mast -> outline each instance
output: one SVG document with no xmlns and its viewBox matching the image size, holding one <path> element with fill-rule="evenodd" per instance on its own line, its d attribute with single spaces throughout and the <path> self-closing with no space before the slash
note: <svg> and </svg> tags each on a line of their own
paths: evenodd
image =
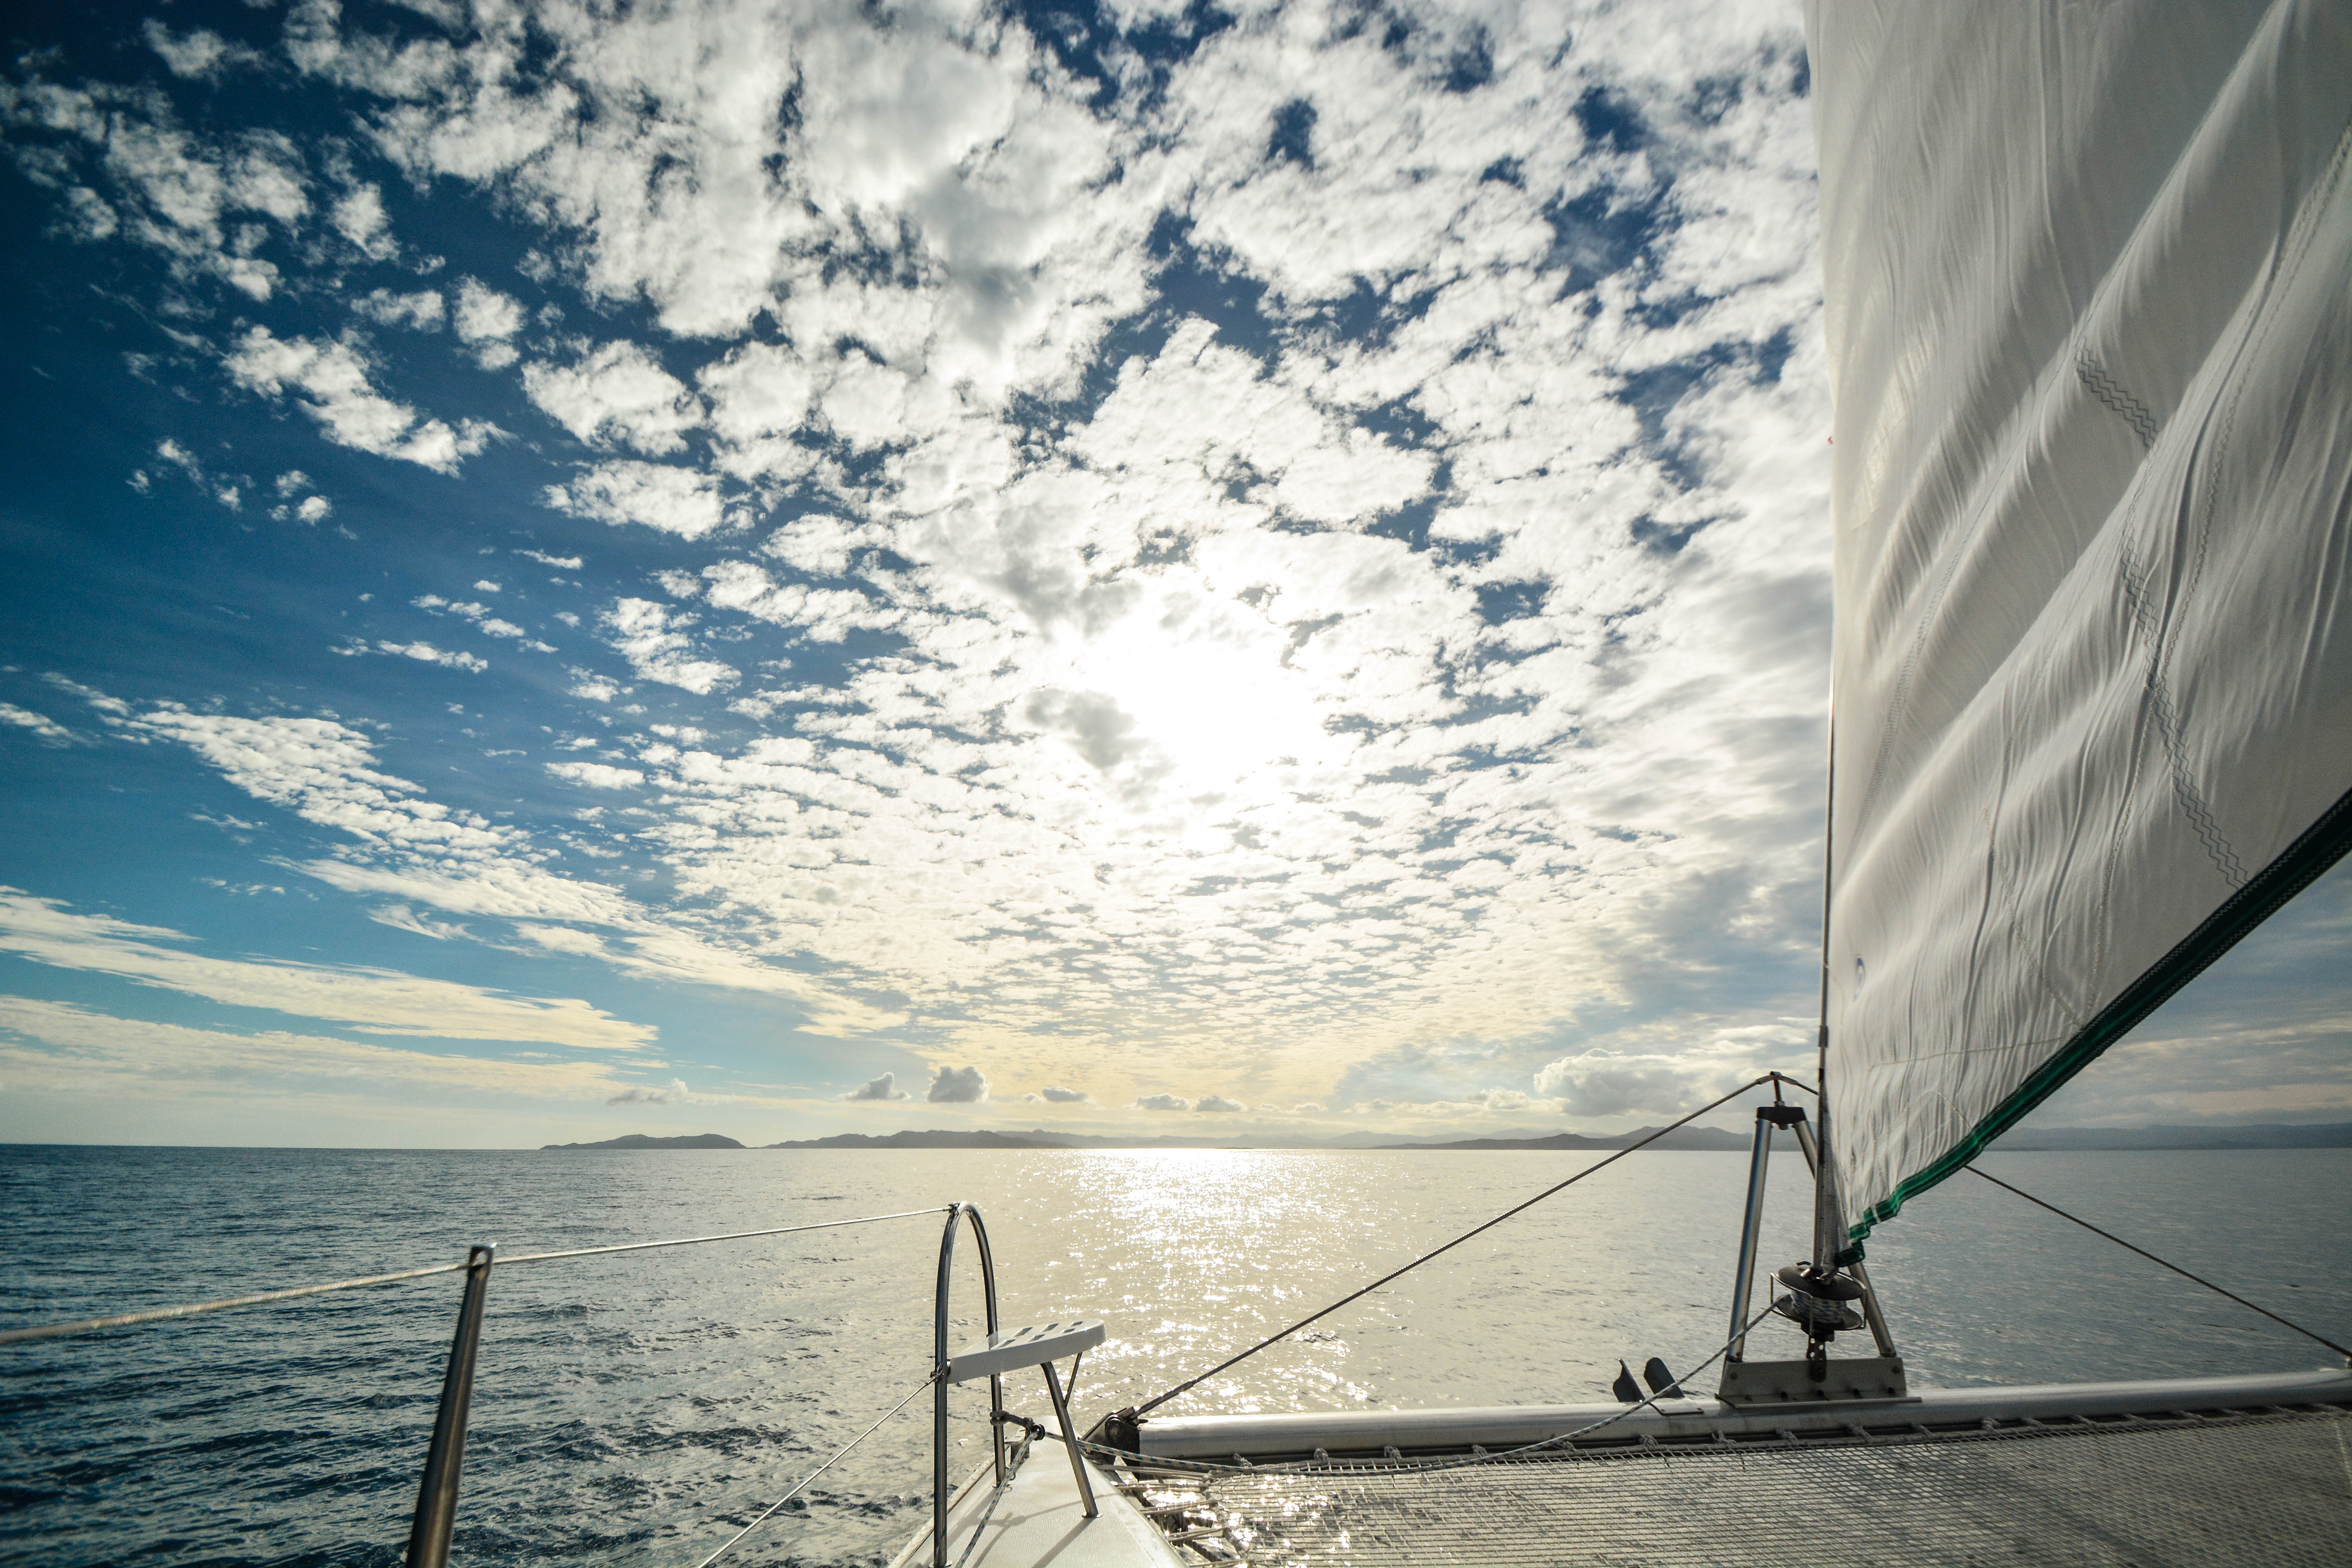
<svg viewBox="0 0 2352 1568">
<path fill-rule="evenodd" d="M 1829 1011 L 1832 964 L 1831 925 L 1834 863 L 1835 744 L 1835 686 L 1832 680 L 1830 700 L 1829 739 L 1825 786 L 1822 951 L 1817 1050 L 1817 1140 L 1820 1156 L 1815 1163 L 1815 1208 L 1812 1260 L 1815 1270 L 1825 1274 L 1835 1268 L 1844 1242 L 1844 1226 L 1837 1190 L 1827 1073 L 1830 1036 Z"/>
</svg>

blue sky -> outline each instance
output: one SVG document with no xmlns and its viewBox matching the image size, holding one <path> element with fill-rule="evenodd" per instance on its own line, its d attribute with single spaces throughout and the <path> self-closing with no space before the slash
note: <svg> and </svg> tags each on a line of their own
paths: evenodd
<svg viewBox="0 0 2352 1568">
<path fill-rule="evenodd" d="M 1794 6 L 467 6 L 70 7 L 13 23 L 0 116 L 6 150 L 0 783 L 12 825 L 0 857 L 0 1138 L 475 1145 L 717 1128 L 750 1141 L 924 1123 L 1208 1134 L 1630 1127 L 1766 1067 L 1806 1068 L 1814 996 L 1826 671 L 1828 413 L 1803 49 Z M 2077 1121 L 2346 1115 L 2345 879 L 2336 877 L 2050 1110 Z"/>
</svg>

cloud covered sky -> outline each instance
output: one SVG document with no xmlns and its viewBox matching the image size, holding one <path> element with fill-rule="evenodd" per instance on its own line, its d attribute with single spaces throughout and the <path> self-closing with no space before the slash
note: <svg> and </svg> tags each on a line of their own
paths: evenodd
<svg viewBox="0 0 2352 1568">
<path fill-rule="evenodd" d="M 751 1141 L 920 1124 L 1412 1134 L 1633 1126 L 1811 1051 L 1829 629 L 1825 368 L 1805 57 L 1793 5 L 1179 5 L 299 4 L 20 18 L 0 92 L 8 211 L 1 747 L 14 831 L 0 864 L 0 1137 L 493 1144 L 714 1127 Z M 2076 1120 L 2347 1115 L 2345 992 L 2328 974 L 2352 906 L 2333 878 L 2241 970 L 2296 980 L 2294 1014 L 2179 1005 L 2063 1103 Z"/>
</svg>

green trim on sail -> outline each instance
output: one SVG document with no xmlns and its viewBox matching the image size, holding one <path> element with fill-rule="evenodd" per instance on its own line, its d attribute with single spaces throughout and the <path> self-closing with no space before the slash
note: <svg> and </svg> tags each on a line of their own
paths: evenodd
<svg viewBox="0 0 2352 1568">
<path fill-rule="evenodd" d="M 1894 1218 L 1906 1202 L 1959 1171 L 1999 1137 L 2352 849 L 2352 791 L 2347 791 L 2287 848 L 2099 1013 L 2070 1041 L 1938 1159 L 1898 1183 L 1891 1194 L 1868 1209 L 1850 1229 L 1851 1249 L 1840 1261 L 1863 1257 L 1861 1244 L 1876 1224 Z"/>
</svg>

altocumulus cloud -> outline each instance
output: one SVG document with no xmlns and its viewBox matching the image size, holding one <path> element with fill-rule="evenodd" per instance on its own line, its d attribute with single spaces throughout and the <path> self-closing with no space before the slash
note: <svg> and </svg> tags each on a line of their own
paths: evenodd
<svg viewBox="0 0 2352 1568">
<path fill-rule="evenodd" d="M 1307 4 L 1172 34 L 1160 13 L 1106 7 L 1079 51 L 1061 31 L 820 0 L 719 12 L 547 2 L 531 15 L 425 6 L 396 22 L 318 5 L 249 23 L 275 65 L 226 98 L 86 79 L 106 57 L 36 49 L 8 72 L 0 121 L 69 245 L 110 247 L 142 311 L 184 323 L 149 372 L 247 422 L 202 444 L 217 495 L 238 444 L 306 442 L 303 467 L 416 517 L 527 517 L 559 585 L 504 577 L 496 616 L 461 597 L 474 564 L 353 613 L 338 717 L 196 713 L 154 695 L 95 711 L 120 740 L 171 741 L 328 838 L 300 863 L 320 888 L 465 921 L 434 931 L 650 979 L 771 991 L 808 1015 L 803 1036 L 870 1036 L 1039 1083 L 1080 1074 L 1111 1107 L 1145 1089 L 1110 1040 L 1150 1047 L 1153 1080 L 1248 1084 L 1263 1103 L 1474 1103 L 1499 1080 L 1584 1106 L 1633 1106 L 1667 1091 L 1680 1039 L 1784 1011 L 1804 986 L 1826 647 L 1825 418 L 1811 137 L 1793 14 L 1579 4 L 1468 17 L 1405 0 L 1379 29 Z M 169 34 L 168 68 L 194 81 L 243 67 L 243 43 Z M 923 1100 L 976 1103 L 987 1081 L 970 1066 L 935 1071 Z M 520 229 L 507 256 L 457 247 L 495 212 Z M 1675 1016 L 1648 1034 L 1614 1021 L 1635 995 Z M 863 266 L 886 231 L 908 264 Z M 482 277 L 420 270 L 451 253 Z"/>
</svg>

